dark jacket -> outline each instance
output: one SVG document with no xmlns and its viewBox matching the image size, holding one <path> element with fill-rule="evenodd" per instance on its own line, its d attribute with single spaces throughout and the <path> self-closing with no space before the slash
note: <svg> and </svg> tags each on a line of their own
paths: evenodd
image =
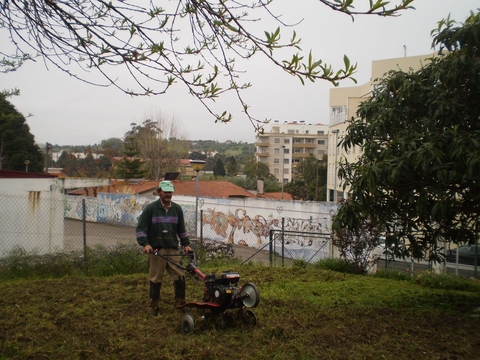
<svg viewBox="0 0 480 360">
<path fill-rule="evenodd" d="M 154 248 L 171 248 L 178 249 L 179 245 L 179 239 L 182 246 L 191 245 L 186 231 L 183 211 L 180 205 L 171 201 L 171 206 L 166 210 L 159 199 L 146 206 L 139 218 L 136 230 L 136 236 L 138 244 L 143 247 L 148 244 Z"/>
</svg>

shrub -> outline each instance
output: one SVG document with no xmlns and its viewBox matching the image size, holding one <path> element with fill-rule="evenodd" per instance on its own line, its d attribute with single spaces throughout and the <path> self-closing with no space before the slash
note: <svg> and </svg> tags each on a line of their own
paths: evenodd
<svg viewBox="0 0 480 360">
<path fill-rule="evenodd" d="M 328 270 L 345 273 L 356 273 L 356 270 L 351 264 L 347 263 L 344 259 L 340 259 L 328 258 L 326 259 L 320 260 L 320 261 L 314 264 L 314 268 L 316 268 L 324 270 Z"/>
</svg>

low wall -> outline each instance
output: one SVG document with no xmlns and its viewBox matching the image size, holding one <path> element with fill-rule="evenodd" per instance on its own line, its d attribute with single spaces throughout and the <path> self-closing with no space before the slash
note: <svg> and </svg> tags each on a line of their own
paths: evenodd
<svg viewBox="0 0 480 360">
<path fill-rule="evenodd" d="M 195 215 L 196 197 L 174 196 L 173 201 L 181 205 L 185 214 L 188 234 L 202 234 L 203 239 L 260 248 L 268 243 L 270 230 L 283 230 L 312 233 L 329 234 L 332 215 L 336 212 L 337 208 L 335 204 L 326 202 L 300 201 L 285 201 L 249 198 L 241 199 L 230 199 L 204 198 L 199 199 L 199 209 L 201 213 L 201 228 L 195 229 Z M 97 198 L 87 197 L 67 196 L 65 211 L 65 217 L 75 219 L 83 219 L 83 201 L 85 201 L 86 220 L 92 222 L 99 222 L 127 226 L 135 226 L 139 217 L 146 205 L 157 199 L 153 196 L 143 196 L 127 194 L 120 194 L 100 193 Z M 321 250 L 320 254 L 321 258 L 329 255 L 330 247 L 321 242 L 312 241 L 308 236 L 291 236 L 286 242 L 283 238 L 284 245 L 288 246 L 292 254 L 308 252 Z"/>
</svg>

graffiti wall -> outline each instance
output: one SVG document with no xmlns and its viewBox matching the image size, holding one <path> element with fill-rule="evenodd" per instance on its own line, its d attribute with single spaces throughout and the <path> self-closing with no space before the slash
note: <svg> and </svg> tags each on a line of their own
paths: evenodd
<svg viewBox="0 0 480 360">
<path fill-rule="evenodd" d="M 248 198 L 244 199 L 227 199 L 201 198 L 199 202 L 199 213 L 198 220 L 201 224 L 197 230 L 205 239 L 225 242 L 233 244 L 261 248 L 268 245 L 270 230 L 276 230 L 276 236 L 283 230 L 289 232 L 306 233 L 329 234 L 331 218 L 336 211 L 336 207 L 333 203 L 320 202 L 280 201 Z M 157 199 L 152 196 L 142 196 L 127 194 L 99 194 L 97 198 L 68 196 L 65 205 L 65 218 L 83 219 L 83 201 L 85 201 L 85 215 L 87 221 L 99 222 L 134 227 L 144 207 L 151 202 Z M 275 247 L 283 245 L 291 257 L 304 259 L 306 255 L 298 254 L 315 252 L 320 257 L 328 254 L 328 247 L 325 243 L 325 238 L 314 237 L 300 234 L 292 235 L 283 235 L 281 239 L 274 238 Z M 185 214 L 187 230 L 191 235 L 195 234 L 195 213 L 196 201 L 195 197 L 176 196 L 173 200 L 182 206 Z"/>
</svg>

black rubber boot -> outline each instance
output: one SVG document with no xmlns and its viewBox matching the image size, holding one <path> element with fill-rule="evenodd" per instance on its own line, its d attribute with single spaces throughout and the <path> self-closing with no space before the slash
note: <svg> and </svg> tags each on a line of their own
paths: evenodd
<svg viewBox="0 0 480 360">
<path fill-rule="evenodd" d="M 175 288 L 175 306 L 178 307 L 185 305 L 186 290 L 186 286 L 185 279 L 182 275 L 179 279 L 174 282 Z"/>
<path fill-rule="evenodd" d="M 155 316 L 157 316 L 159 312 L 159 301 L 160 297 L 161 283 L 156 283 L 150 282 L 150 297 L 149 314 Z"/>
</svg>

